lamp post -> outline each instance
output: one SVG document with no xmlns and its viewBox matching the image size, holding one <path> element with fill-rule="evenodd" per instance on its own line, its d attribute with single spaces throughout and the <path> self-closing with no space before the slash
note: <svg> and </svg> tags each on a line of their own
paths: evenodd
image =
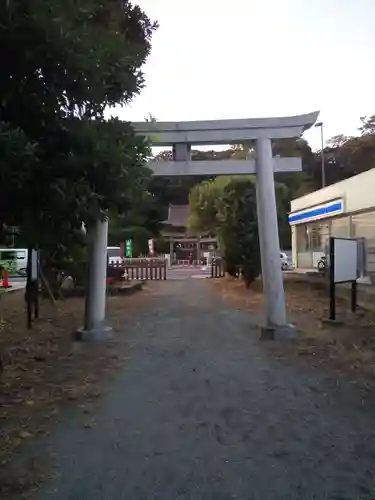
<svg viewBox="0 0 375 500">
<path fill-rule="evenodd" d="M 322 183 L 322 188 L 324 188 L 326 184 L 325 173 L 325 168 L 324 149 L 324 143 L 323 126 L 323 122 L 317 122 L 315 125 L 315 127 L 319 127 L 321 132 L 321 163 Z"/>
</svg>

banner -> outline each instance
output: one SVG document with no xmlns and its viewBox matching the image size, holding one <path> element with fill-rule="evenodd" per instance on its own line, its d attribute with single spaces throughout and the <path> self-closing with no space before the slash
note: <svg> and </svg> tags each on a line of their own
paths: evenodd
<svg viewBox="0 0 375 500">
<path fill-rule="evenodd" d="M 150 255 L 154 255 L 154 241 L 153 239 L 149 239 L 148 241 L 148 245 L 149 253 Z"/>
<path fill-rule="evenodd" d="M 128 258 L 132 258 L 132 241 L 131 239 L 127 239 L 125 243 L 125 256 Z"/>
</svg>

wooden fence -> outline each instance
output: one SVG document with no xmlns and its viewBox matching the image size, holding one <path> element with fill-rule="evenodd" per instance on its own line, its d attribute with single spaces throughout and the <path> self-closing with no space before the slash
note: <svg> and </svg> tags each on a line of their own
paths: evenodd
<svg viewBox="0 0 375 500">
<path fill-rule="evenodd" d="M 121 273 L 125 273 L 130 280 L 166 280 L 167 274 L 167 262 L 163 259 L 148 259 L 136 258 L 134 259 L 124 259 L 120 262 L 110 264 L 109 266 L 115 269 L 121 269 Z"/>
<path fill-rule="evenodd" d="M 211 277 L 213 278 L 217 278 L 224 277 L 226 271 L 225 266 L 225 262 L 224 260 L 220 258 L 220 259 L 217 258 L 212 260 L 211 269 Z"/>
</svg>

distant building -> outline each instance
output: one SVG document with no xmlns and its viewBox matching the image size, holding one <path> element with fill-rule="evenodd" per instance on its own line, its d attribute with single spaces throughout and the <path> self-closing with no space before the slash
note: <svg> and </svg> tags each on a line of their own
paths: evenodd
<svg viewBox="0 0 375 500">
<path fill-rule="evenodd" d="M 162 235 L 169 237 L 177 237 L 175 238 L 184 237 L 188 234 L 187 233 L 188 218 L 190 213 L 190 209 L 189 205 L 170 205 L 168 211 L 168 217 L 163 223 Z"/>
<path fill-rule="evenodd" d="M 375 168 L 352 177 L 291 201 L 291 212 L 289 216 L 289 222 L 292 232 L 292 256 L 294 266 L 298 268 L 316 268 L 319 260 L 327 251 L 330 236 L 365 238 L 365 260 L 366 274 L 375 275 Z"/>
<path fill-rule="evenodd" d="M 189 260 L 189 258 L 195 261 L 199 261 L 203 259 L 205 253 L 209 251 L 213 254 L 216 249 L 216 238 L 208 234 L 191 234 L 188 230 L 188 220 L 190 213 L 190 209 L 189 205 L 170 205 L 169 207 L 167 220 L 163 221 L 163 228 L 160 232 L 164 238 L 169 240 L 170 246 L 170 254 L 173 260 Z"/>
</svg>

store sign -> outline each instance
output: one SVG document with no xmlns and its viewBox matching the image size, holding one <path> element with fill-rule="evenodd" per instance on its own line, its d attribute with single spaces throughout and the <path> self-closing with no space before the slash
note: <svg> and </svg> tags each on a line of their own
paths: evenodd
<svg viewBox="0 0 375 500">
<path fill-rule="evenodd" d="M 290 225 L 305 223 L 312 221 L 334 216 L 340 214 L 344 212 L 344 203 L 343 199 L 337 199 L 332 201 L 292 213 L 288 217 L 288 221 Z"/>
</svg>

